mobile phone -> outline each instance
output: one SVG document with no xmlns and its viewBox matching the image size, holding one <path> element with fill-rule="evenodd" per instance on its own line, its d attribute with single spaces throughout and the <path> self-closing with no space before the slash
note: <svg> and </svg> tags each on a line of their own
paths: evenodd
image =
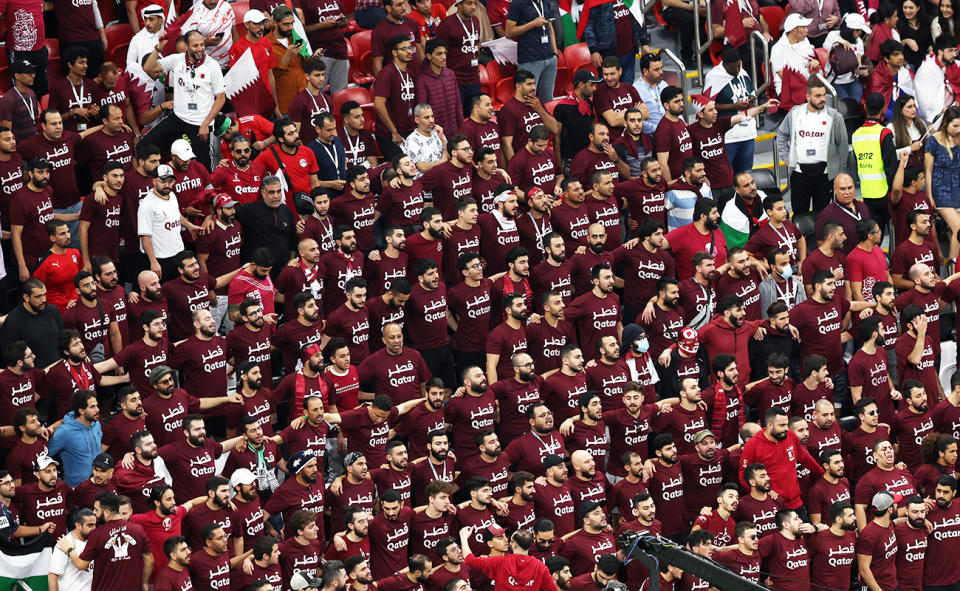
<svg viewBox="0 0 960 591">
<path fill-rule="evenodd" d="M 215 33 L 214 37 L 219 38 L 223 38 L 224 34 L 224 32 L 220 32 L 216 34 Z"/>
</svg>

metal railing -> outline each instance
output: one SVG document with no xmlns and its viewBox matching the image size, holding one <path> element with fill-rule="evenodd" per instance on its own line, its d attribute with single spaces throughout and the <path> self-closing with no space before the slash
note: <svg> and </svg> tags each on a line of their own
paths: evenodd
<svg viewBox="0 0 960 591">
<path fill-rule="evenodd" d="M 822 81 L 826 88 L 828 96 L 832 101 L 832 106 L 835 110 L 839 108 L 839 98 L 836 90 L 830 82 L 823 76 L 822 72 L 818 72 L 814 75 L 821 81 Z"/>
<path fill-rule="evenodd" d="M 658 53 L 665 62 L 671 62 L 677 66 L 679 74 L 679 83 L 682 93 L 683 104 L 686 106 L 688 103 L 688 84 L 686 76 L 686 71 L 682 60 L 678 58 L 672 50 L 663 47 Z"/>
<path fill-rule="evenodd" d="M 701 32 L 699 8 L 699 0 L 691 0 L 694 5 L 693 15 L 694 19 L 694 30 L 695 58 L 697 66 L 697 85 L 703 87 L 703 66 L 702 57 L 705 52 L 707 52 L 714 41 L 714 34 L 712 30 L 712 17 L 710 7 L 710 2 L 706 2 L 706 11 L 705 9 L 707 40 L 701 43 Z M 718 2 L 723 0 L 712 0 Z"/>
<path fill-rule="evenodd" d="M 751 74 L 758 99 L 768 88 L 772 80 L 772 74 L 770 64 L 770 57 L 769 44 L 760 31 L 753 30 L 749 38 L 751 54 Z M 756 57 L 756 46 L 759 41 L 763 50 L 763 83 L 759 81 Z"/>
</svg>

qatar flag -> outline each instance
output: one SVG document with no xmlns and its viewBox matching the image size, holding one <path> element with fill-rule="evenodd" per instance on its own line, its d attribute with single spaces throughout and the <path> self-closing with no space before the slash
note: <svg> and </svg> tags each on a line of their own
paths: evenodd
<svg viewBox="0 0 960 591">
<path fill-rule="evenodd" d="M 780 109 L 787 111 L 794 106 L 806 103 L 806 90 L 808 79 L 804 71 L 796 69 L 792 64 L 787 64 L 782 71 L 781 78 Z"/>
<path fill-rule="evenodd" d="M 747 33 L 743 25 L 743 15 L 738 0 L 727 0 L 724 21 L 724 35 L 728 44 L 738 49 L 747 42 Z"/>
<path fill-rule="evenodd" d="M 255 61 L 248 47 L 241 56 L 231 67 L 224 77 L 227 97 L 239 116 L 258 114 L 270 118 L 274 113 L 276 104 L 266 82 L 261 77 Z"/>
</svg>

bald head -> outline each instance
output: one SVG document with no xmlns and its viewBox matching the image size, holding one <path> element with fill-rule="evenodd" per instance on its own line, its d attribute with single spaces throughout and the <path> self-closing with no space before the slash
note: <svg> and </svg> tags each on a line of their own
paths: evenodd
<svg viewBox="0 0 960 591">
<path fill-rule="evenodd" d="M 909 272 L 909 278 L 913 280 L 930 270 L 929 264 L 921 263 L 916 263 L 910 267 Z"/>
<path fill-rule="evenodd" d="M 853 179 L 849 174 L 841 173 L 834 180 L 834 186 L 833 186 L 835 197 L 838 203 L 845 206 L 849 206 L 853 202 L 855 195 L 855 187 Z"/>
<path fill-rule="evenodd" d="M 754 436 L 761 431 L 760 425 L 754 422 L 747 422 L 740 428 L 740 432 L 739 432 L 741 440 L 745 442 Z"/>
<path fill-rule="evenodd" d="M 815 412 L 819 412 L 821 413 L 826 412 L 829 410 L 834 410 L 834 403 L 826 398 L 823 398 L 816 402 L 815 407 Z"/>
<path fill-rule="evenodd" d="M 591 458 L 591 456 L 589 452 L 585 450 L 578 450 L 573 452 L 571 456 L 571 464 L 574 469 L 578 471 L 585 465 L 586 465 Z"/>
</svg>

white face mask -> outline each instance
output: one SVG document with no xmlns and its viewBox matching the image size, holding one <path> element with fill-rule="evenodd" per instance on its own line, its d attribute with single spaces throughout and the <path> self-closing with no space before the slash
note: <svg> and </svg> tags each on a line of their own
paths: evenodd
<svg viewBox="0 0 960 591">
<path fill-rule="evenodd" d="M 793 270 L 791 265 L 787 265 L 780 270 L 780 273 L 783 278 L 786 279 L 790 278 L 793 274 Z"/>
<path fill-rule="evenodd" d="M 649 343 L 648 339 L 644 337 L 644 338 L 639 339 L 634 342 L 634 348 L 637 352 L 642 353 L 646 353 L 649 349 Z"/>
</svg>

